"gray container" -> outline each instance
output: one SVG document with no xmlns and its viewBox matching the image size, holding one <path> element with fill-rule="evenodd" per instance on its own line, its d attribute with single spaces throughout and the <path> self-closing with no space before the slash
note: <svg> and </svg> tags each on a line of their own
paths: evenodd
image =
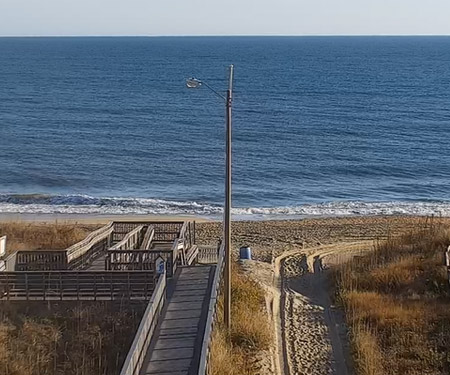
<svg viewBox="0 0 450 375">
<path fill-rule="evenodd" d="M 244 246 L 240 248 L 240 259 L 243 260 L 250 260 L 252 259 L 251 254 L 251 248 L 247 246 Z"/>
</svg>

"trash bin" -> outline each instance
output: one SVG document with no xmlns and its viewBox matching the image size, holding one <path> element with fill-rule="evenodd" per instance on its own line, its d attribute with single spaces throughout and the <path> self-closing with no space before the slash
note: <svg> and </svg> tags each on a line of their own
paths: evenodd
<svg viewBox="0 0 450 375">
<path fill-rule="evenodd" d="M 251 248 L 247 246 L 244 246 L 240 248 L 240 259 L 243 260 L 251 260 Z"/>
</svg>

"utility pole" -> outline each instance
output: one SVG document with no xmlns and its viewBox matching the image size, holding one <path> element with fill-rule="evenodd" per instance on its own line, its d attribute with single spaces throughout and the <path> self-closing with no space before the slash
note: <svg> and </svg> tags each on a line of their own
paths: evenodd
<svg viewBox="0 0 450 375">
<path fill-rule="evenodd" d="M 232 186 L 231 182 L 232 176 L 232 162 L 231 158 L 232 152 L 232 128 L 231 124 L 232 108 L 233 71 L 235 66 L 230 65 L 229 70 L 229 83 L 226 100 L 226 168 L 225 191 L 224 233 L 225 249 L 225 259 L 224 282 L 225 286 L 224 303 L 224 319 L 225 325 L 228 330 L 231 328 L 231 194 Z"/>
<path fill-rule="evenodd" d="M 191 89 L 199 88 L 203 85 L 205 86 L 221 99 L 225 101 L 226 109 L 226 128 L 225 151 L 226 155 L 225 176 L 225 201 L 223 227 L 223 238 L 225 254 L 224 277 L 224 285 L 225 289 L 224 298 L 224 321 L 227 329 L 231 329 L 231 196 L 232 186 L 231 182 L 232 178 L 232 162 L 231 158 L 232 152 L 232 129 L 231 125 L 232 105 L 233 76 L 234 70 L 234 65 L 229 65 L 229 82 L 226 97 L 210 86 L 207 82 L 194 78 L 190 78 L 186 80 L 186 86 Z"/>
</svg>

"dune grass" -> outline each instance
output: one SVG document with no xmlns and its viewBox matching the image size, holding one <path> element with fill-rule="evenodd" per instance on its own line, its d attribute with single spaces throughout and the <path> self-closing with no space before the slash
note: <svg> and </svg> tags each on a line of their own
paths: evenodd
<svg viewBox="0 0 450 375">
<path fill-rule="evenodd" d="M 0 375 L 111 375 L 119 373 L 145 308 L 145 304 L 119 305 L 110 302 L 60 303 L 28 303 L 0 304 Z"/>
<path fill-rule="evenodd" d="M 447 228 L 438 223 L 429 222 L 427 226 L 419 228 L 411 233 L 376 244 L 374 251 L 366 255 L 357 258 L 339 268 L 335 274 L 338 287 L 338 297 L 344 308 L 350 332 L 356 371 L 357 375 L 413 375 L 417 374 L 438 375 L 450 373 L 450 296 L 446 270 L 444 264 L 444 253 L 450 243 L 450 233 Z"/>
<path fill-rule="evenodd" d="M 11 222 L 0 222 L 0 236 L 7 235 L 7 252 L 10 253 L 20 250 L 60 250 L 68 247 L 75 243 L 80 241 L 86 237 L 88 233 L 95 229 L 95 226 L 90 226 L 55 222 L 43 223 Z"/>
<path fill-rule="evenodd" d="M 268 350 L 272 342 L 272 336 L 267 315 L 265 311 L 265 298 L 264 291 L 258 283 L 243 274 L 238 265 L 234 265 L 232 276 L 232 304 L 231 308 L 232 318 L 231 332 L 227 332 L 223 322 L 223 297 L 220 298 L 218 306 L 218 321 L 214 331 L 211 350 L 211 375 L 251 375 L 256 374 L 255 357 L 262 352 Z"/>
<path fill-rule="evenodd" d="M 137 303 L 121 305 L 112 302 L 10 302 L 4 301 L 0 303 L 0 375 L 110 375 L 119 374 L 122 365 L 130 346 L 146 305 Z M 52 250 L 64 249 L 86 237 L 97 226 L 82 226 L 78 224 L 9 222 L 0 224 L 0 235 L 7 235 L 7 249 L 9 253 L 19 250 L 37 250 L 41 249 Z"/>
</svg>

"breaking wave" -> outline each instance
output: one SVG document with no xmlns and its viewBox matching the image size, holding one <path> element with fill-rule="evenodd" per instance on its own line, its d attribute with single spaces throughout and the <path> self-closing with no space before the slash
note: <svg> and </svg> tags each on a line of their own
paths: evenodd
<svg viewBox="0 0 450 375">
<path fill-rule="evenodd" d="M 0 194 L 0 213 L 53 214 L 88 214 L 109 215 L 122 214 L 135 215 L 144 214 L 151 215 L 155 214 L 168 215 L 192 215 L 210 217 L 219 217 L 223 211 L 221 205 L 191 201 L 183 202 L 157 199 L 137 198 L 103 197 L 94 197 L 86 195 L 53 195 L 31 194 L 22 195 L 14 194 Z M 262 218 L 281 217 L 285 218 L 318 216 L 381 215 L 431 215 L 450 216 L 450 201 L 400 201 L 380 202 L 343 201 L 334 202 L 275 207 L 241 207 L 233 208 L 233 214 L 242 218 Z"/>
</svg>

